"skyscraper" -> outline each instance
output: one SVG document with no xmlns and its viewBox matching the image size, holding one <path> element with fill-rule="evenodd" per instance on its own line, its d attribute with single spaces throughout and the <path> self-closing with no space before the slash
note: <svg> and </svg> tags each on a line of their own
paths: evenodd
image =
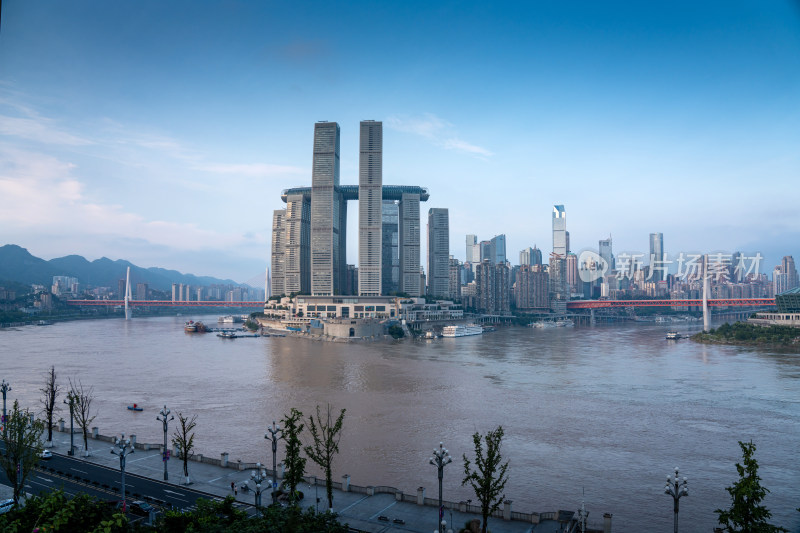
<svg viewBox="0 0 800 533">
<path fill-rule="evenodd" d="M 440 297 L 448 297 L 450 293 L 449 280 L 449 214 L 447 208 L 430 208 L 428 215 L 428 265 L 427 269 L 428 295 Z"/>
<path fill-rule="evenodd" d="M 345 264 L 344 259 L 346 232 L 342 231 L 346 222 L 346 205 L 337 189 L 339 185 L 340 153 L 340 128 L 336 122 L 317 122 L 315 126 L 313 150 L 311 206 L 311 289 L 312 295 L 329 296 L 340 293 L 340 285 L 344 277 Z"/>
<path fill-rule="evenodd" d="M 294 293 L 303 294 L 308 294 L 310 289 L 310 238 L 311 202 L 309 197 L 301 194 L 287 195 L 287 206 L 285 212 L 284 266 L 284 284 L 283 293 L 287 295 Z"/>
<path fill-rule="evenodd" d="M 381 296 L 382 222 L 382 122 L 372 121 L 361 121 L 360 126 L 359 193 L 359 265 L 358 294 L 364 296 Z"/>
<path fill-rule="evenodd" d="M 382 286 L 381 293 L 384 295 L 390 295 L 399 291 L 399 210 L 397 202 L 393 200 L 384 200 L 382 211 L 382 256 L 381 263 L 382 273 L 381 278 Z"/>
<path fill-rule="evenodd" d="M 554 205 L 552 216 L 552 227 L 553 253 L 563 258 L 565 258 L 568 251 L 567 234 L 566 229 L 566 212 L 563 205 Z"/>
<path fill-rule="evenodd" d="M 796 287 L 800 286 L 800 282 L 798 279 L 798 273 L 796 269 L 794 260 L 792 256 L 784 256 L 782 259 L 781 264 L 775 267 L 773 274 L 773 286 L 775 295 L 780 294 Z"/>
<path fill-rule="evenodd" d="M 398 206 L 399 213 L 400 257 L 400 291 L 412 297 L 417 297 L 421 295 L 420 258 L 420 213 L 419 209 L 420 195 L 413 193 L 403 193 Z"/>
<path fill-rule="evenodd" d="M 599 254 L 602 259 L 607 263 L 609 270 L 614 270 L 615 267 L 612 246 L 612 239 L 609 235 L 609 239 L 604 239 L 599 241 Z"/>
<path fill-rule="evenodd" d="M 505 263 L 507 258 L 506 255 L 506 238 L 505 234 L 501 234 L 496 236 L 491 239 L 491 260 L 496 264 Z"/>
<path fill-rule="evenodd" d="M 286 294 L 285 287 L 285 225 L 286 209 L 281 210 L 275 210 L 273 213 L 272 236 L 271 259 L 271 292 L 270 296 L 278 296 Z M 175 295 L 176 289 L 173 283 L 173 301 L 175 301 Z M 178 294 L 179 301 L 182 295 Z"/>
<path fill-rule="evenodd" d="M 462 263 L 457 259 L 451 256 L 450 255 L 449 262 L 449 298 L 460 301 L 461 297 L 462 273 L 463 269 Z"/>
<path fill-rule="evenodd" d="M 476 235 L 466 235 L 466 251 L 465 262 L 474 263 L 478 263 L 481 261 L 480 252 L 480 246 L 478 243 Z"/>
<path fill-rule="evenodd" d="M 650 276 L 653 281 L 659 281 L 665 279 L 666 273 L 664 269 L 664 256 L 663 233 L 650 233 Z"/>
</svg>

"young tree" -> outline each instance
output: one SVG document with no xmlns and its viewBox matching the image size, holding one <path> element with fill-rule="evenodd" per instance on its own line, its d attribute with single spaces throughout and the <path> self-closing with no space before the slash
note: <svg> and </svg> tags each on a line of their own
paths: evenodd
<svg viewBox="0 0 800 533">
<path fill-rule="evenodd" d="M 760 503 L 770 491 L 760 485 L 761 478 L 758 474 L 758 463 L 753 457 L 756 447 L 752 441 L 746 443 L 739 441 L 738 443 L 742 451 L 744 464 L 735 463 L 740 479 L 725 489 L 730 493 L 732 501 L 730 508 L 726 510 L 717 509 L 719 523 L 727 528 L 730 533 L 769 533 L 788 532 L 784 528 L 771 525 L 767 521 L 771 516 L 771 512 Z"/>
<path fill-rule="evenodd" d="M 76 382 L 70 381 L 70 393 L 74 398 L 74 410 L 77 424 L 82 431 L 84 446 L 84 456 L 89 457 L 88 444 L 88 434 L 92 423 L 97 415 L 92 413 L 92 405 L 94 398 L 93 387 L 85 389 L 80 380 Z"/>
<path fill-rule="evenodd" d="M 283 427 L 283 437 L 286 443 L 285 448 L 285 459 L 284 464 L 286 468 L 286 472 L 284 478 L 289 487 L 289 498 L 290 504 L 294 504 L 297 494 L 297 487 L 303 480 L 306 462 L 306 458 L 301 457 L 302 445 L 299 435 L 303 432 L 305 426 L 302 421 L 303 413 L 293 407 L 289 414 L 285 415 L 282 421 Z"/>
<path fill-rule="evenodd" d="M 307 456 L 324 471 L 326 480 L 326 489 L 329 511 L 332 511 L 333 492 L 332 479 L 332 463 L 335 456 L 339 451 L 339 443 L 343 421 L 346 410 L 342 409 L 337 419 L 333 422 L 331 405 L 327 404 L 327 418 L 322 420 L 319 404 L 316 408 L 316 420 L 313 415 L 309 417 L 309 428 L 314 442 L 312 446 L 305 446 L 304 450 Z"/>
<path fill-rule="evenodd" d="M 43 395 L 41 401 L 44 407 L 44 411 L 47 423 L 46 425 L 47 433 L 47 441 L 46 446 L 52 447 L 52 433 L 54 412 L 58 410 L 57 403 L 57 398 L 60 391 L 60 387 L 56 380 L 56 374 L 53 366 L 51 366 L 51 370 L 48 372 L 44 388 L 40 389 Z"/>
<path fill-rule="evenodd" d="M 13 489 L 13 499 L 18 504 L 25 482 L 30 472 L 38 462 L 42 448 L 41 437 L 45 427 L 41 420 L 34 420 L 32 413 L 26 409 L 20 409 L 18 401 L 15 400 L 11 412 L 7 414 L 5 430 L 0 436 L 4 451 L 0 456 L 0 464 Z"/>
<path fill-rule="evenodd" d="M 195 415 L 190 418 L 183 415 L 179 411 L 178 416 L 178 426 L 172 438 L 172 443 L 177 449 L 179 459 L 183 462 L 183 468 L 186 486 L 191 483 L 188 471 L 188 460 L 193 455 L 194 441 L 195 435 L 193 431 L 196 425 L 197 416 Z"/>
<path fill-rule="evenodd" d="M 498 426 L 494 431 L 489 431 L 485 436 L 486 450 L 484 455 L 483 445 L 481 441 L 481 436 L 477 431 L 473 436 L 475 456 L 474 471 L 471 467 L 471 462 L 464 453 L 463 458 L 465 476 L 462 485 L 469 483 L 472 487 L 477 498 L 481 505 L 482 523 L 482 533 L 487 533 L 488 517 L 498 509 L 502 501 L 502 496 L 508 477 L 506 473 L 509 462 L 501 463 L 502 457 L 500 450 L 504 433 L 502 426 Z"/>
</svg>

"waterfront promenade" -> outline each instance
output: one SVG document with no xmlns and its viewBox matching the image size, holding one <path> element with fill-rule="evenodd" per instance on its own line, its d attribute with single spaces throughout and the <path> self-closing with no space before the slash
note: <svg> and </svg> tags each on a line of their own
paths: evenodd
<svg viewBox="0 0 800 533">
<path fill-rule="evenodd" d="M 340 516 L 340 520 L 355 530 L 374 533 L 427 532 L 436 531 L 437 517 L 438 493 L 433 487 L 425 491 L 420 504 L 421 493 L 407 495 L 389 487 L 363 487 L 345 482 L 336 483 L 333 508 Z M 235 496 L 238 501 L 247 504 L 254 504 L 254 491 L 243 492 L 240 488 L 249 479 L 255 463 L 230 462 L 224 467 L 224 459 L 194 457 L 189 464 L 189 472 L 192 483 L 190 489 L 207 493 L 209 498 L 218 497 L 222 498 L 233 495 L 231 483 L 239 489 Z M 493 533 L 547 533 L 561 531 L 564 524 L 557 521 L 558 512 L 540 513 L 510 513 L 510 505 L 506 505 L 488 522 Z M 163 467 L 161 445 L 136 442 L 135 454 L 126 460 L 126 473 L 163 481 Z M 115 469 L 119 468 L 119 458 L 109 453 L 112 437 L 100 435 L 89 439 L 90 457 L 82 457 L 82 436 L 76 432 L 74 439 L 76 449 L 75 458 Z M 448 529 L 459 530 L 470 520 L 480 518 L 477 505 L 467 507 L 466 502 L 445 502 L 444 515 Z M 326 505 L 324 479 L 319 479 L 315 488 L 313 477 L 307 477 L 307 482 L 299 488 L 306 494 L 301 504 L 307 507 L 316 507 L 315 494 L 319 497 L 318 509 L 324 510 Z M 174 457 L 168 463 L 169 480 L 178 490 L 183 487 L 182 462 Z M 69 428 L 62 432 L 55 429 L 53 453 L 66 455 L 70 443 Z M 269 502 L 270 497 L 268 492 L 261 495 L 265 504 Z M 597 523 L 603 517 L 591 517 L 590 523 Z M 278 472 L 280 479 L 281 469 L 279 465 Z"/>
</svg>

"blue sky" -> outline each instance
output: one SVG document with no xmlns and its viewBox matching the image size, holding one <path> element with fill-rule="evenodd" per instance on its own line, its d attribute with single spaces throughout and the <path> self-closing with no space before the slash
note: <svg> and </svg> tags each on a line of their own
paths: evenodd
<svg viewBox="0 0 800 533">
<path fill-rule="evenodd" d="M 341 124 L 341 183 L 357 183 L 359 120 L 384 121 L 384 183 L 421 185 L 430 188 L 429 206 L 450 209 L 451 253 L 463 260 L 465 233 L 485 239 L 505 232 L 512 263 L 521 249 L 535 244 L 549 253 L 551 205 L 564 203 L 574 251 L 612 235 L 615 251 L 648 251 L 648 233 L 663 232 L 667 252 L 762 251 L 768 273 L 783 255 L 800 253 L 800 2 L 622 2 L 392 3 L 384 2 L 24 2 L 3 2 L 0 48 L 0 242 L 20 244 L 45 259 L 76 252 L 93 260 L 101 256 L 244 281 L 258 278 L 268 262 L 272 210 L 281 208 L 280 190 L 309 184 L 314 121 L 331 120 Z M 356 208 L 349 222 L 349 262 L 356 263 Z"/>
</svg>

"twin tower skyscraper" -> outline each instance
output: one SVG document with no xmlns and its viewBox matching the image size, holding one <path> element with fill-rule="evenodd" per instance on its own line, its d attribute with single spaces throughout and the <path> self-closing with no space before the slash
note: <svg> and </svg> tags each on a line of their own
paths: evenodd
<svg viewBox="0 0 800 533">
<path fill-rule="evenodd" d="M 294 293 L 318 296 L 344 295 L 355 291 L 355 287 L 348 291 L 346 255 L 347 201 L 358 199 L 358 273 L 357 294 L 361 296 L 378 296 L 388 294 L 386 276 L 392 276 L 392 270 L 385 263 L 397 259 L 394 291 L 416 296 L 421 295 L 420 276 L 420 235 L 419 202 L 428 200 L 428 191 L 421 187 L 409 186 L 384 186 L 382 178 L 383 148 L 382 122 L 369 120 L 360 122 L 358 186 L 340 185 L 340 126 L 334 122 L 315 123 L 311 188 L 303 187 L 284 190 L 281 197 L 288 207 L 273 212 L 271 296 Z M 398 209 L 389 209 L 384 217 L 384 203 L 396 204 Z"/>
</svg>

